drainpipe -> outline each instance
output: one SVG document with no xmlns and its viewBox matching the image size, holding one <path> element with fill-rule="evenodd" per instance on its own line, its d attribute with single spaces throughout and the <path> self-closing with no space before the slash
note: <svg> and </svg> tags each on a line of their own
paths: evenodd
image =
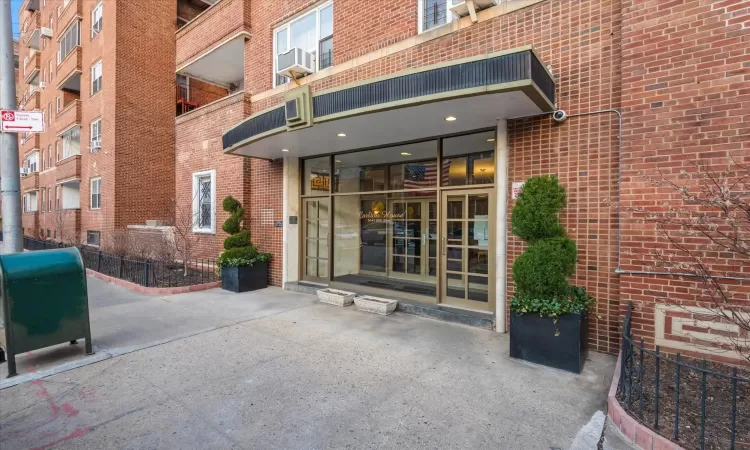
<svg viewBox="0 0 750 450">
<path fill-rule="evenodd" d="M 496 332 L 506 332 L 507 288 L 507 229 L 508 207 L 508 181 L 509 149 L 507 127 L 507 120 L 501 119 L 497 120 L 496 136 L 496 168 L 497 204 L 496 219 L 497 223 L 496 244 L 496 309 Z"/>
</svg>

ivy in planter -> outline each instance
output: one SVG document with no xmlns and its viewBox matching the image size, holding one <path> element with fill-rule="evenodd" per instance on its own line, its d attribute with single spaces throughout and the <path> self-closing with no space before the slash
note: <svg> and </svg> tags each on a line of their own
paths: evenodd
<svg viewBox="0 0 750 450">
<path fill-rule="evenodd" d="M 574 274 L 577 258 L 577 250 L 575 242 L 567 236 L 559 220 L 558 213 L 566 204 L 566 194 L 556 177 L 548 176 L 530 178 L 525 184 L 512 213 L 511 223 L 513 233 L 525 240 L 528 245 L 527 249 L 513 264 L 513 278 L 516 289 L 510 304 L 511 310 L 517 313 L 536 313 L 543 317 L 556 318 L 567 313 L 579 313 L 587 310 L 592 303 L 592 299 L 582 287 L 570 286 L 567 279 Z"/>
<path fill-rule="evenodd" d="M 244 230 L 241 226 L 245 211 L 240 202 L 231 196 L 227 196 L 223 201 L 222 206 L 224 210 L 230 213 L 230 217 L 226 220 L 222 226 L 223 231 L 231 235 L 224 240 L 224 247 L 225 251 L 221 253 L 217 261 L 218 270 L 225 266 L 252 266 L 256 263 L 261 263 L 268 262 L 271 258 L 271 254 L 259 252 L 251 242 L 249 230 Z"/>
</svg>

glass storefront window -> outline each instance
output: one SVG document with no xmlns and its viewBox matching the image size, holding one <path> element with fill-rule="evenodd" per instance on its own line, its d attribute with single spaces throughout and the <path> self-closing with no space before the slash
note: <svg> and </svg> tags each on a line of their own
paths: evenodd
<svg viewBox="0 0 750 450">
<path fill-rule="evenodd" d="M 329 191 L 330 177 L 330 170 L 329 166 L 330 160 L 328 156 L 318 158 L 303 160 L 303 194 L 312 195 L 318 194 L 323 195 L 327 195 Z"/>
<path fill-rule="evenodd" d="M 442 162 L 442 186 L 458 186 L 484 184 L 494 184 L 494 161 L 495 131 L 477 133 L 443 139 Z"/>
<path fill-rule="evenodd" d="M 437 149 L 437 140 L 418 143 L 337 155 L 335 159 L 335 176 L 334 193 L 370 192 L 383 191 L 389 190 L 420 189 L 436 187 L 437 181 L 437 167 L 436 163 Z"/>
</svg>

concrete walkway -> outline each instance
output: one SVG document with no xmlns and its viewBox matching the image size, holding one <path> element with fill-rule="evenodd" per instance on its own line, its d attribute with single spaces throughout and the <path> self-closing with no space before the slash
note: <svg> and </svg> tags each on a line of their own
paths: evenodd
<svg viewBox="0 0 750 450">
<path fill-rule="evenodd" d="M 227 449 L 419 448 L 568 449 L 598 410 L 603 410 L 615 358 L 592 353 L 583 374 L 577 376 L 508 359 L 508 335 L 400 314 L 382 317 L 316 303 L 314 297 L 273 289 L 249 294 L 235 295 L 215 290 L 161 299 L 123 292 L 115 286 L 98 286 L 106 298 L 92 298 L 93 343 L 119 348 L 138 346 L 145 348 L 39 380 L 0 390 L 0 446 L 3 450 L 36 448 L 85 449 L 134 448 Z M 194 335 L 168 341 L 171 336 Z"/>
</svg>

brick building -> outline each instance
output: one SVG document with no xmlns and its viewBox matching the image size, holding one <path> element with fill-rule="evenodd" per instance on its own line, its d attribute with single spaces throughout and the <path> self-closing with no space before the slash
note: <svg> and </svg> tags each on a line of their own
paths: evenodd
<svg viewBox="0 0 750 450">
<path fill-rule="evenodd" d="M 22 94 L 19 109 L 45 112 L 46 132 L 19 136 L 19 156 L 28 173 L 21 181 L 23 201 L 23 228 L 26 235 L 97 245 L 115 229 L 169 216 L 173 198 L 174 130 L 172 126 L 175 76 L 172 64 L 154 64 L 154 54 L 171 61 L 174 57 L 174 35 L 176 7 L 172 2 L 104 2 L 97 0 L 26 0 L 19 11 Z M 148 183 L 158 178 L 164 183 Z"/>
<path fill-rule="evenodd" d="M 659 240 L 658 233 L 629 212 L 630 206 L 660 206 L 664 194 L 641 177 L 657 170 L 675 178 L 696 159 L 725 167 L 730 157 L 741 163 L 750 163 L 747 104 L 750 97 L 748 1 L 570 0 L 475 1 L 479 11 L 453 0 L 325 0 L 178 0 L 175 11 L 124 7 L 123 21 L 141 14 L 172 13 L 171 17 L 138 25 L 152 28 L 175 53 L 176 86 L 168 95 L 176 103 L 173 147 L 144 169 L 103 177 L 102 202 L 119 209 L 120 197 L 108 202 L 109 188 L 119 192 L 121 182 L 142 187 L 122 193 L 122 214 L 114 213 L 113 228 L 160 218 L 150 210 L 131 214 L 131 210 L 156 201 L 152 188 L 177 201 L 173 221 L 184 215 L 192 222 L 195 255 L 214 258 L 223 247 L 221 199 L 230 194 L 242 202 L 255 245 L 273 255 L 269 277 L 271 284 L 297 289 L 319 284 L 396 297 L 438 315 L 489 321 L 499 332 L 507 329 L 507 300 L 512 293 L 511 264 L 524 248 L 508 229 L 514 187 L 534 175 L 556 174 L 567 189 L 569 201 L 563 216 L 565 228 L 579 246 L 579 260 L 574 281 L 596 298 L 596 317 L 590 321 L 589 339 L 592 349 L 613 353 L 617 349 L 619 320 L 627 302 L 636 302 L 635 328 L 666 348 L 687 349 L 678 319 L 663 307 L 666 297 L 694 301 L 699 283 L 659 273 L 632 255 Z M 739 301 L 750 301 L 749 267 L 732 273 Z M 126 132 L 111 141 L 114 155 L 134 136 Z M 162 96 L 156 84 L 136 83 L 149 98 Z M 148 135 L 148 151 L 135 144 L 128 156 L 150 156 L 153 143 Z M 568 119 L 557 123 L 550 114 L 558 108 L 567 112 Z M 127 50 L 147 57 L 152 49 L 134 45 Z M 81 215 L 81 231 L 89 230 L 87 212 Z M 169 123 L 153 109 L 154 124 Z M 174 38 L 166 35 L 167 21 L 175 29 Z M 144 73 L 135 70 L 125 74 L 135 80 Z M 85 6 L 82 29 L 90 25 Z M 122 102 L 125 111 L 139 104 Z"/>
</svg>

